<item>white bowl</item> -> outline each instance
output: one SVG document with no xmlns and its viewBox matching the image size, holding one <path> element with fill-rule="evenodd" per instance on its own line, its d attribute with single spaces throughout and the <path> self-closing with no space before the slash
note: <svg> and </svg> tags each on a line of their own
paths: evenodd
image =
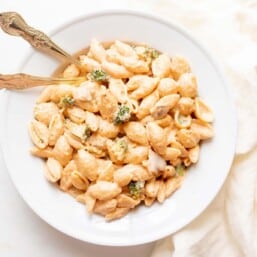
<svg viewBox="0 0 257 257">
<path fill-rule="evenodd" d="M 202 145 L 199 163 L 191 168 L 181 188 L 171 197 L 162 204 L 154 204 L 151 208 L 141 207 L 119 220 L 108 223 L 101 217 L 88 215 L 84 207 L 68 195 L 62 192 L 47 182 L 43 175 L 43 161 L 30 155 L 31 142 L 27 130 L 29 122 L 32 118 L 32 112 L 35 101 L 41 89 L 16 92 L 7 92 L 6 116 L 2 118 L 5 127 L 3 144 L 4 156 L 10 175 L 17 189 L 23 198 L 35 213 L 52 226 L 66 234 L 78 239 L 97 244 L 116 246 L 124 246 L 140 244 L 159 239 L 180 229 L 197 217 L 209 204 L 220 189 L 227 176 L 234 154 L 236 128 L 235 113 L 224 78 L 216 64 L 207 52 L 187 33 L 176 25 L 171 24 L 153 16 L 131 11 L 109 11 L 86 16 L 66 24 L 52 34 L 52 38 L 71 54 L 87 46 L 92 38 L 96 38 L 101 41 L 111 41 L 115 39 L 128 41 L 143 42 L 169 55 L 180 54 L 186 57 L 198 79 L 199 87 L 199 93 L 213 109 L 215 116 L 214 128 L 216 137 Z M 30 54 L 22 66 L 21 71 L 32 74 L 45 75 L 49 76 L 57 66 L 58 62 L 31 49 Z"/>
</svg>

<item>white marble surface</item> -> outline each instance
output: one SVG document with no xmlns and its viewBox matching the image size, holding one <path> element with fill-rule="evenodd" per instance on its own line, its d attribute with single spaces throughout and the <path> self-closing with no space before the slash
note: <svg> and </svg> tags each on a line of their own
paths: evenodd
<svg viewBox="0 0 257 257">
<path fill-rule="evenodd" d="M 111 256 L 136 257 L 148 257 L 152 251 L 153 243 L 134 247 L 106 247 L 89 244 L 73 239 L 55 230 L 35 215 L 17 193 L 11 181 L 6 168 L 0 150 L 0 257 L 35 257 L 56 256 L 69 257 L 73 256 L 80 257 L 107 257 Z M 131 6 L 133 1 L 122 1 L 98 0 L 54 1 L 46 0 L 42 1 L 32 0 L 11 0 L 13 1 L 2 0 L 0 4 L 1 12 L 10 11 L 16 11 L 22 14 L 26 19 L 29 24 L 46 32 L 50 31 L 64 22 L 80 15 L 93 11 L 101 9 L 127 8 Z M 27 43 L 18 38 L 9 36 L 0 31 L 0 73 L 11 73 L 18 72 L 22 60 L 26 55 L 29 48 Z M 1 110 L 1 101 L 2 93 L 0 90 L 0 112 Z M 140 9 L 145 8 L 143 4 Z M 21 172 L 25 167 L 22 167 Z"/>
</svg>

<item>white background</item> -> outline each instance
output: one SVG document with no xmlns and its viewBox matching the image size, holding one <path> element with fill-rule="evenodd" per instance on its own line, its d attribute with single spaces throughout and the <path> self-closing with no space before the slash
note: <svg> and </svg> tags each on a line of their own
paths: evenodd
<svg viewBox="0 0 257 257">
<path fill-rule="evenodd" d="M 71 238 L 59 232 L 52 228 L 33 213 L 17 193 L 9 177 L 3 161 L 2 155 L 0 150 L 0 254 L 1 257 L 43 257 L 47 256 L 52 257 L 69 257 L 73 256 L 78 257 L 107 257 L 111 256 L 134 257 L 148 257 L 152 251 L 153 243 L 145 245 L 133 247 L 116 248 L 99 246 L 88 244 Z M 39 1 L 34 0 L 0 0 L 0 12 L 13 11 L 19 12 L 24 17 L 28 24 L 48 33 L 65 22 L 77 16 L 83 15 L 89 12 L 105 9 L 126 8 L 132 8 L 147 9 L 144 4 L 136 3 L 138 1 L 88 0 L 58 1 L 50 0 Z M 10 36 L 0 31 L 0 73 L 12 73 L 19 72 L 19 67 L 30 48 L 28 43 L 19 38 Z M 0 92 L 0 112 L 1 110 L 1 102 L 2 92 Z M 27 167 L 21 167 L 21 172 Z M 0 126 L 2 121 L 0 115 Z M 155 2 L 151 0 L 147 2 Z"/>
</svg>

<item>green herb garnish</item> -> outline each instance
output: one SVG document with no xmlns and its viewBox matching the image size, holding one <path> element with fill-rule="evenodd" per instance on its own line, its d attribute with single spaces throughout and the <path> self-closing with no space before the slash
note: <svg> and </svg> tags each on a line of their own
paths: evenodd
<svg viewBox="0 0 257 257">
<path fill-rule="evenodd" d="M 120 153 L 122 155 L 124 155 L 127 151 L 128 149 L 128 145 L 126 140 L 121 138 L 119 139 L 115 142 L 114 147 L 115 152 Z"/>
<path fill-rule="evenodd" d="M 65 96 L 67 97 L 63 97 L 60 101 L 60 104 L 61 106 L 66 108 L 74 105 L 75 103 L 74 97 L 73 99 L 71 96 Z"/>
<path fill-rule="evenodd" d="M 144 182 L 140 181 L 134 182 L 136 181 L 131 181 L 128 185 L 129 192 L 132 197 L 132 198 L 137 199 L 138 199 L 143 192 L 144 184 Z"/>
<path fill-rule="evenodd" d="M 176 174 L 180 176 L 184 176 L 185 170 L 185 165 L 184 164 L 180 164 L 175 167 Z"/>
<path fill-rule="evenodd" d="M 144 55 L 145 59 L 152 59 L 150 60 L 156 59 L 159 55 L 159 53 L 156 49 L 152 48 L 148 48 L 150 47 L 146 48 Z"/>
<path fill-rule="evenodd" d="M 92 81 L 98 81 L 96 82 L 100 81 L 104 82 L 107 81 L 108 77 L 107 73 L 100 69 L 97 69 L 95 70 L 90 73 L 90 77 Z"/>
<path fill-rule="evenodd" d="M 119 125 L 129 120 L 130 118 L 130 110 L 128 106 L 124 105 L 120 105 L 118 110 L 114 119 L 114 123 L 115 125 Z"/>
<path fill-rule="evenodd" d="M 117 159 L 117 160 L 121 161 L 123 160 L 128 149 L 128 145 L 126 140 L 124 138 L 120 138 L 116 140 L 112 147 L 113 153 Z"/>
</svg>

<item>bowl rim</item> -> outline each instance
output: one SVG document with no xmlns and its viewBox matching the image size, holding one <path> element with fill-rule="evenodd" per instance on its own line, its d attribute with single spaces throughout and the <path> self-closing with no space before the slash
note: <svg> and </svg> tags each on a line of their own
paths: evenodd
<svg viewBox="0 0 257 257">
<path fill-rule="evenodd" d="M 230 87 L 224 74 L 218 63 L 204 46 L 181 25 L 173 21 L 169 21 L 160 16 L 148 11 L 141 11 L 129 9 L 109 9 L 107 10 L 97 11 L 78 16 L 77 18 L 73 18 L 52 30 L 48 34 L 52 37 L 67 27 L 73 24 L 87 19 L 110 15 L 129 15 L 146 18 L 147 19 L 153 20 L 169 27 L 186 37 L 199 48 L 209 61 L 219 76 L 223 84 L 231 110 L 231 119 L 234 124 L 232 133 L 235 140 L 234 141 L 231 150 L 230 157 L 227 164 L 229 168 L 224 176 L 222 183 L 217 187 L 212 196 L 192 218 L 184 223 L 181 227 L 176 230 L 171 232 L 165 231 L 160 232 L 151 238 L 140 240 L 136 242 L 130 242 L 126 243 L 122 242 L 105 243 L 100 240 L 93 240 L 89 238 L 81 238 L 78 234 L 67 231 L 61 227 L 51 222 L 43 215 L 33 208 L 33 204 L 29 201 L 26 200 L 21 190 L 16 186 L 11 172 L 8 172 L 11 179 L 16 189 L 25 203 L 27 204 L 32 211 L 46 223 L 57 230 L 71 237 L 88 243 L 106 246 L 134 246 L 152 242 L 173 234 L 182 229 L 196 219 L 213 201 L 224 184 L 228 176 L 235 154 L 237 130 L 237 114 L 234 102 L 234 95 L 231 87 Z M 3 158 L 8 171 L 9 169 L 7 152 L 8 144 L 6 134 L 7 133 L 6 122 L 3 127 L 2 140 L 2 146 Z M 30 47 L 26 56 L 21 60 L 20 71 L 35 53 L 34 48 Z M 9 91 L 5 89 L 4 93 L 5 103 L 4 108 L 7 108 Z M 3 110 L 4 120 L 7 118 L 7 109 Z"/>
</svg>

